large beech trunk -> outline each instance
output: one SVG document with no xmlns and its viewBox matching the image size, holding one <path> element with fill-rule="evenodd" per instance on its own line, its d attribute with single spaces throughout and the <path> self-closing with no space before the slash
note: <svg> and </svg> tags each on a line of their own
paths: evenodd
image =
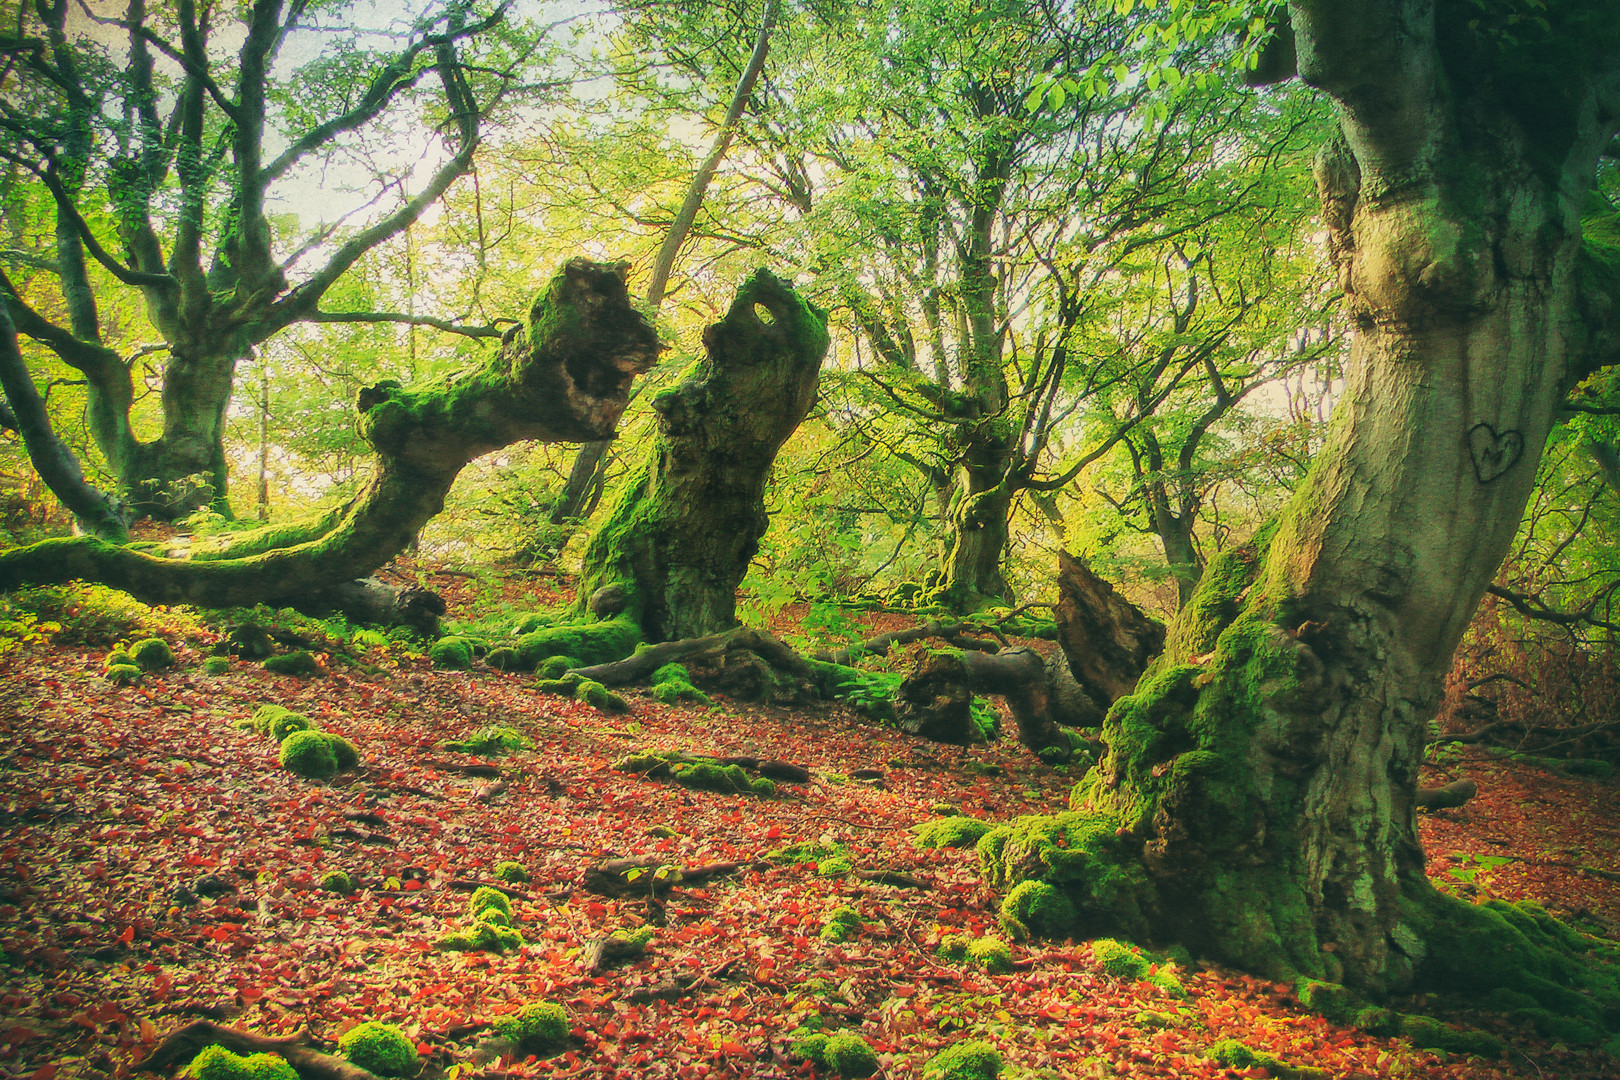
<svg viewBox="0 0 1620 1080">
<path fill-rule="evenodd" d="M 824 318 L 771 273 L 760 269 L 743 285 L 724 319 L 705 329 L 706 359 L 692 378 L 652 399 L 659 427 L 653 444 L 587 547 L 579 589 L 582 601 L 604 586 L 622 584 L 648 641 L 703 637 L 735 626 L 735 595 L 768 524 L 763 495 L 778 450 L 807 414 L 815 399 L 820 365 L 829 343 Z"/>
<path fill-rule="evenodd" d="M 1102 835 L 1147 873 L 1137 899 L 1148 928 L 1254 970 L 1339 980 L 1373 992 L 1400 990 L 1441 974 L 1477 990 L 1507 966 L 1489 951 L 1515 948 L 1528 965 L 1533 950 L 1499 935 L 1506 927 L 1434 892 L 1425 876 L 1414 816 L 1419 762 L 1452 652 L 1516 531 L 1570 370 L 1589 337 L 1578 317 L 1580 216 L 1599 150 L 1615 135 L 1615 55 L 1562 40 L 1558 29 L 1527 58 L 1418 0 L 1339 3 L 1291 3 L 1303 77 L 1339 100 L 1342 136 L 1321 155 L 1319 178 L 1331 248 L 1357 328 L 1347 378 L 1327 442 L 1306 481 L 1259 544 L 1215 559 L 1170 631 L 1166 654 L 1108 717 L 1106 760 L 1075 798 L 1082 813 L 1112 826 Z M 1464 950 L 1462 924 L 1499 937 Z M 1075 886 L 1082 901 L 1097 899 L 1095 883 Z M 1546 52 L 1569 51 L 1553 66 Z"/>
<path fill-rule="evenodd" d="M 631 304 L 624 283 L 625 267 L 572 260 L 552 281 L 530 311 L 528 335 L 512 333 L 488 364 L 427 387 L 408 389 L 388 381 L 362 390 L 357 403 L 362 433 L 377 453 L 373 475 L 358 495 L 315 529 L 267 529 L 273 547 L 244 557 L 185 560 L 162 558 L 84 538 L 47 541 L 0 555 L 0 588 L 84 578 L 121 588 L 147 602 L 227 606 L 294 599 L 366 575 L 395 556 L 442 507 L 445 496 L 462 467 L 476 457 L 519 440 L 580 441 L 608 437 L 623 412 L 632 379 L 653 363 L 659 347 L 653 329 Z M 251 533 L 234 550 L 252 550 Z"/>
</svg>

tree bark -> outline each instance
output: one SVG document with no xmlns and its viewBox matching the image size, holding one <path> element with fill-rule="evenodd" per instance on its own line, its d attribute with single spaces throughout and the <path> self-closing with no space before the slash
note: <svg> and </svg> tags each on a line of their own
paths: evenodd
<svg viewBox="0 0 1620 1080">
<path fill-rule="evenodd" d="M 16 332 L 4 305 L 0 303 L 0 387 L 9 406 L 7 421 L 22 437 L 30 460 L 43 482 L 74 516 L 88 534 L 114 542 L 123 542 L 128 534 L 123 511 L 115 501 L 85 480 L 78 460 L 51 428 L 43 400 L 39 397 L 20 353 Z"/>
<path fill-rule="evenodd" d="M 1479 991 L 1504 980 L 1503 949 L 1528 971 L 1564 971 L 1505 919 L 1439 895 L 1425 878 L 1414 810 L 1425 737 L 1454 648 L 1515 533 L 1576 352 L 1588 339 L 1577 312 L 1580 218 L 1598 155 L 1620 124 L 1616 28 L 1597 5 L 1570 5 L 1545 36 L 1513 49 L 1423 0 L 1348 3 L 1292 2 L 1302 76 L 1339 102 L 1342 135 L 1321 155 L 1319 181 L 1330 246 L 1357 329 L 1347 379 L 1326 445 L 1280 518 L 1254 550 L 1218 557 L 1170 631 L 1166 655 L 1108 715 L 1106 760 L 1075 800 L 1099 851 L 1113 844 L 1133 869 L 1135 930 L 1172 938 L 1273 978 L 1309 975 L 1383 994 L 1445 979 L 1462 991 Z M 1101 905 L 1098 880 L 1078 870 L 1066 883 L 1084 911 L 1125 923 L 1125 904 Z M 1028 865 L 1007 860 L 1003 880 L 1028 875 Z"/>
<path fill-rule="evenodd" d="M 1058 557 L 1057 589 L 1059 598 L 1054 613 L 1058 629 L 1058 642 L 1074 678 L 1087 693 L 1105 707 L 1134 690 L 1141 675 L 1164 648 L 1166 628 L 1130 603 L 1081 559 L 1060 550 Z"/>
<path fill-rule="evenodd" d="M 769 522 L 764 509 L 764 490 L 778 450 L 807 414 L 815 398 L 820 365 L 829 343 L 823 316 L 767 271 L 759 270 L 743 285 L 724 319 L 704 331 L 707 356 L 693 377 L 653 399 L 659 427 L 650 450 L 587 547 L 578 592 L 582 602 L 603 585 L 622 584 L 648 642 L 713 635 L 735 625 L 735 594 Z"/>
<path fill-rule="evenodd" d="M 0 555 L 0 589 L 83 577 L 123 589 L 149 603 L 230 606 L 301 598 L 368 574 L 397 554 L 442 507 L 445 496 L 462 467 L 476 457 L 519 440 L 573 441 L 606 437 L 624 411 L 632 378 L 651 366 L 659 349 L 654 330 L 631 304 L 624 283 L 625 266 L 573 260 L 552 281 L 530 310 L 528 336 L 513 333 L 486 366 L 462 372 L 443 383 L 410 390 L 388 381 L 362 390 L 358 400 L 361 432 L 376 453 L 372 479 L 333 519 L 333 528 L 315 536 L 302 529 L 264 531 L 272 546 L 257 554 L 225 559 L 165 559 L 87 539 L 51 540 Z M 252 550 L 255 535 L 247 533 L 235 550 Z"/>
</svg>

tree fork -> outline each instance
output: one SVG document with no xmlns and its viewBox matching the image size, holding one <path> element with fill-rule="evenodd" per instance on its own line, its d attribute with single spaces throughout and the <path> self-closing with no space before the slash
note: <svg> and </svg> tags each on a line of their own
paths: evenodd
<svg viewBox="0 0 1620 1080">
<path fill-rule="evenodd" d="M 361 432 L 377 455 L 367 486 L 337 513 L 334 527 L 315 537 L 294 529 L 301 542 L 236 559 L 165 559 L 88 538 L 50 540 L 0 555 L 0 589 L 83 578 L 120 588 L 151 604 L 188 603 L 214 607 L 291 600 L 367 575 L 396 555 L 437 512 L 458 472 L 474 458 L 519 440 L 581 441 L 608 437 L 623 412 L 633 378 L 651 367 L 660 348 L 654 330 L 630 302 L 624 282 L 626 267 L 575 259 L 560 271 L 530 309 L 528 335 L 510 334 L 487 364 L 426 387 L 405 388 L 388 381 L 362 390 L 357 404 Z"/>
</svg>

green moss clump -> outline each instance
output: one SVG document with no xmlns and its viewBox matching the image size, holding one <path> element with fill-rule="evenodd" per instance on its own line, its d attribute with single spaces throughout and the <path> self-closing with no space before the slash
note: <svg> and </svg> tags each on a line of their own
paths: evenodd
<svg viewBox="0 0 1620 1080">
<path fill-rule="evenodd" d="M 116 666 L 138 666 L 128 650 L 120 647 L 109 651 L 103 662 L 103 668 L 105 672 Z"/>
<path fill-rule="evenodd" d="M 320 882 L 320 888 L 346 896 L 352 894 L 355 890 L 355 886 L 349 874 L 343 871 L 332 871 L 323 876 Z"/>
<path fill-rule="evenodd" d="M 498 927 L 515 928 L 513 917 L 507 912 L 494 907 L 486 907 L 476 913 L 473 917 L 478 922 Z"/>
<path fill-rule="evenodd" d="M 295 714 L 290 710 L 280 705 L 272 704 L 265 704 L 258 707 L 252 715 L 251 720 L 252 729 L 259 734 L 268 736 L 275 721 L 281 717 Z"/>
<path fill-rule="evenodd" d="M 561 1006 L 547 1001 L 526 1005 L 514 1013 L 496 1020 L 493 1025 L 496 1032 L 513 1043 L 519 1054 L 542 1056 L 558 1051 L 566 1045 L 569 1031 L 568 1018 Z"/>
<path fill-rule="evenodd" d="M 480 728 L 467 738 L 459 741 L 446 741 L 439 744 L 440 748 L 451 751 L 494 757 L 525 749 L 528 745 L 526 739 L 512 727 L 491 725 Z"/>
<path fill-rule="evenodd" d="M 969 962 L 990 974 L 1001 974 L 1011 971 L 1012 967 L 1011 953 L 1007 943 L 997 938 L 988 936 L 976 939 L 967 946 L 966 957 Z"/>
<path fill-rule="evenodd" d="M 606 621 L 565 625 L 535 630 L 517 637 L 514 646 L 525 666 L 538 666 L 542 660 L 555 655 L 574 659 L 573 667 L 584 667 L 620 660 L 630 655 L 642 638 L 639 623 L 627 613 Z"/>
<path fill-rule="evenodd" d="M 964 816 L 952 815 L 921 823 L 911 827 L 916 846 L 923 849 L 962 848 L 973 846 L 993 827 L 989 822 Z"/>
<path fill-rule="evenodd" d="M 493 869 L 493 876 L 498 880 L 513 884 L 519 884 L 528 882 L 530 877 L 525 867 L 520 863 L 508 860 L 498 863 Z"/>
<path fill-rule="evenodd" d="M 143 671 L 149 672 L 172 667 L 175 661 L 174 652 L 166 642 L 159 638 L 147 638 L 135 642 L 129 649 L 129 654 L 136 665 Z"/>
<path fill-rule="evenodd" d="M 993 886 L 1008 889 L 1026 880 L 1042 880 L 1063 890 L 1076 910 L 1075 931 L 1097 931 L 1117 927 L 1132 935 L 1147 938 L 1151 924 L 1149 914 L 1157 904 L 1155 889 L 1120 831 L 1122 822 L 1114 815 L 1078 810 L 1054 815 L 1024 816 L 990 830 L 977 842 L 976 849 L 982 871 Z"/>
<path fill-rule="evenodd" d="M 1077 918 L 1074 906 L 1060 889 L 1041 881 L 1029 880 L 1019 884 L 1004 898 L 999 909 L 999 923 L 1008 934 L 1019 940 L 1032 936 L 1057 938 L 1065 936 L 1072 931 Z"/>
<path fill-rule="evenodd" d="M 1430 1017 L 1415 1015 L 1403 1015 L 1399 1022 L 1399 1033 L 1410 1039 L 1415 1047 L 1496 1058 L 1505 1052 L 1505 1044 L 1498 1038 L 1480 1030 L 1459 1030 Z M 1584 1042 L 1597 1041 L 1589 1036 Z"/>
<path fill-rule="evenodd" d="M 852 1032 L 841 1031 L 831 1035 L 821 1049 L 821 1055 L 826 1067 L 842 1078 L 862 1078 L 870 1076 L 877 1072 L 879 1065 L 877 1057 L 871 1046 L 864 1039 Z"/>
<path fill-rule="evenodd" d="M 437 948 L 447 951 L 484 951 L 500 953 L 521 948 L 525 942 L 521 934 L 513 928 L 499 926 L 480 919 L 472 930 L 448 933 L 436 941 Z"/>
<path fill-rule="evenodd" d="M 359 763 L 359 756 L 357 748 L 351 741 L 331 733 L 323 733 L 332 752 L 339 771 L 344 771 L 357 767 Z"/>
<path fill-rule="evenodd" d="M 297 1072 L 279 1055 L 264 1053 L 242 1057 L 220 1045 L 211 1045 L 199 1052 L 178 1076 L 194 1080 L 299 1080 Z"/>
<path fill-rule="evenodd" d="M 485 662 L 489 668 L 502 671 L 514 671 L 521 670 L 522 665 L 520 656 L 516 650 L 508 647 L 499 647 L 490 650 L 486 655 Z"/>
<path fill-rule="evenodd" d="M 544 658 L 534 669 L 536 674 L 540 679 L 550 681 L 562 679 L 567 672 L 573 669 L 585 666 L 572 656 L 561 655 Z"/>
<path fill-rule="evenodd" d="M 1092 941 L 1093 957 L 1105 973 L 1123 979 L 1137 980 L 1146 977 L 1151 966 L 1149 960 L 1130 944 L 1107 938 Z"/>
<path fill-rule="evenodd" d="M 930 1060 L 922 1071 L 922 1080 L 996 1080 L 1003 1070 L 1003 1061 L 998 1051 L 989 1043 L 977 1040 L 968 1040 L 948 1048 Z"/>
<path fill-rule="evenodd" d="M 471 668 L 473 657 L 473 643 L 470 639 L 462 637 L 444 637 L 434 642 L 427 651 L 432 666 L 453 670 L 467 670 Z"/>
<path fill-rule="evenodd" d="M 288 653 L 272 656 L 263 661 L 262 667 L 267 671 L 276 674 L 310 677 L 319 675 L 321 671 L 320 666 L 312 655 L 304 650 L 296 650 Z"/>
<path fill-rule="evenodd" d="M 230 666 L 229 658 L 222 656 L 211 656 L 204 659 L 203 664 L 203 669 L 206 674 L 216 676 L 228 673 Z"/>
<path fill-rule="evenodd" d="M 305 777 L 315 779 L 325 779 L 334 776 L 338 770 L 338 764 L 330 742 L 325 734 L 317 731 L 305 730 L 293 732 L 280 744 L 279 763 L 285 769 Z"/>
<path fill-rule="evenodd" d="M 471 894 L 468 904 L 468 913 L 474 917 L 487 910 L 496 910 L 508 916 L 512 914 L 510 899 L 499 890 L 486 886 L 480 886 Z"/>
<path fill-rule="evenodd" d="M 1253 1050 L 1236 1039 L 1227 1039 L 1214 1044 L 1205 1051 L 1205 1056 L 1229 1068 L 1237 1069 L 1264 1068 L 1275 1074 L 1288 1068 L 1285 1063 L 1269 1054 Z"/>
<path fill-rule="evenodd" d="M 819 861 L 817 865 L 817 871 L 820 876 L 840 876 L 852 873 L 855 867 L 851 858 L 846 855 L 837 855 Z"/>
<path fill-rule="evenodd" d="M 964 960 L 973 939 L 964 935 L 947 935 L 941 941 L 937 950 L 939 957 L 951 962 L 960 962 Z"/>
<path fill-rule="evenodd" d="M 582 678 L 575 687 L 573 694 L 575 700 L 588 704 L 599 711 L 606 713 L 621 713 L 627 711 L 629 707 L 624 698 L 606 688 L 601 682 Z"/>
<path fill-rule="evenodd" d="M 751 780 L 750 784 L 753 795 L 763 798 L 774 798 L 778 793 L 778 788 L 774 781 L 768 778 L 760 777 Z"/>
<path fill-rule="evenodd" d="M 647 753 L 629 754 L 611 765 L 615 771 L 635 773 L 645 776 L 666 777 L 671 774 L 671 763 L 669 758 L 662 755 Z"/>
<path fill-rule="evenodd" d="M 723 766 L 704 762 L 674 764 L 670 775 L 677 783 L 687 787 L 729 794 L 752 792 L 752 786 L 746 771 L 736 765 Z"/>
<path fill-rule="evenodd" d="M 858 933 L 862 925 L 863 921 L 857 910 L 847 905 L 840 905 L 828 913 L 819 935 L 821 940 L 831 942 L 843 942 Z"/>
<path fill-rule="evenodd" d="M 1184 999 L 1189 996 L 1183 981 L 1172 971 L 1161 970 L 1145 977 L 1148 983 L 1173 998 Z"/>
<path fill-rule="evenodd" d="M 791 1047 L 791 1052 L 796 1056 L 820 1068 L 827 1068 L 825 1048 L 831 1036 L 823 1032 L 815 1032 L 796 1039 Z"/>
<path fill-rule="evenodd" d="M 681 663 L 669 663 L 655 670 L 652 676 L 652 697 L 665 704 L 674 704 L 682 702 L 709 704 L 712 699 L 692 684 L 689 670 Z"/>
<path fill-rule="evenodd" d="M 398 1027 L 374 1021 L 360 1024 L 341 1035 L 338 1040 L 339 1053 L 353 1064 L 380 1076 L 389 1077 L 402 1077 L 414 1074 L 418 1068 L 418 1055 L 414 1044 Z"/>
<path fill-rule="evenodd" d="M 300 714 L 284 710 L 270 722 L 268 733 L 272 739 L 279 743 L 295 732 L 311 730 L 313 726 L 307 717 Z"/>
<path fill-rule="evenodd" d="M 138 683 L 143 673 L 140 668 L 132 664 L 116 664 L 107 668 L 105 672 L 105 679 L 117 686 L 127 686 Z"/>
</svg>

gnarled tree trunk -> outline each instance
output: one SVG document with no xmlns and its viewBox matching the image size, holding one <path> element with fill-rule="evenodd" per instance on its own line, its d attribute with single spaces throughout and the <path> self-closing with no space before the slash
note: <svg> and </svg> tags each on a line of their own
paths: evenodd
<svg viewBox="0 0 1620 1080">
<path fill-rule="evenodd" d="M 724 319 L 704 331 L 707 356 L 694 376 L 652 400 L 659 419 L 657 438 L 587 547 L 579 588 L 581 603 L 604 585 L 622 584 L 647 641 L 706 636 L 735 626 L 735 593 L 768 525 L 763 492 L 779 449 L 807 414 L 815 399 L 820 365 L 829 343 L 824 318 L 782 281 L 760 269 L 743 285 Z"/>
<path fill-rule="evenodd" d="M 377 453 L 372 478 L 340 512 L 321 519 L 320 529 L 265 529 L 272 546 L 242 557 L 188 560 L 161 558 L 85 538 L 47 541 L 0 555 L 0 588 L 84 578 L 121 588 L 150 603 L 224 606 L 293 600 L 365 575 L 395 556 L 442 507 L 445 496 L 462 467 L 476 457 L 519 440 L 581 441 L 608 436 L 624 410 L 632 378 L 650 367 L 659 349 L 654 330 L 631 304 L 624 283 L 625 267 L 572 260 L 552 281 L 530 310 L 528 336 L 512 333 L 489 363 L 428 387 L 408 389 L 388 381 L 362 390 L 357 403 L 362 434 Z M 253 549 L 253 533 L 236 545 L 238 551 Z"/>
<path fill-rule="evenodd" d="M 1357 328 L 1350 367 L 1326 446 L 1276 525 L 1254 548 L 1217 558 L 1171 630 L 1165 657 L 1108 716 L 1106 760 L 1077 800 L 1100 838 L 1136 867 L 1138 927 L 1275 976 L 1308 975 L 1383 993 L 1444 977 L 1464 992 L 1490 986 L 1516 965 L 1546 975 L 1556 967 L 1502 919 L 1437 894 L 1426 878 L 1414 815 L 1419 764 L 1452 652 L 1516 531 L 1575 355 L 1589 338 L 1578 317 L 1580 218 L 1597 156 L 1620 124 L 1620 34 L 1601 4 L 1566 4 L 1548 33 L 1510 47 L 1442 5 L 1416 0 L 1292 2 L 1302 76 L 1339 101 L 1342 135 L 1320 158 L 1319 181 L 1332 250 Z M 1081 872 L 1064 882 L 1093 917 L 1104 918 L 1096 880 Z"/>
</svg>

